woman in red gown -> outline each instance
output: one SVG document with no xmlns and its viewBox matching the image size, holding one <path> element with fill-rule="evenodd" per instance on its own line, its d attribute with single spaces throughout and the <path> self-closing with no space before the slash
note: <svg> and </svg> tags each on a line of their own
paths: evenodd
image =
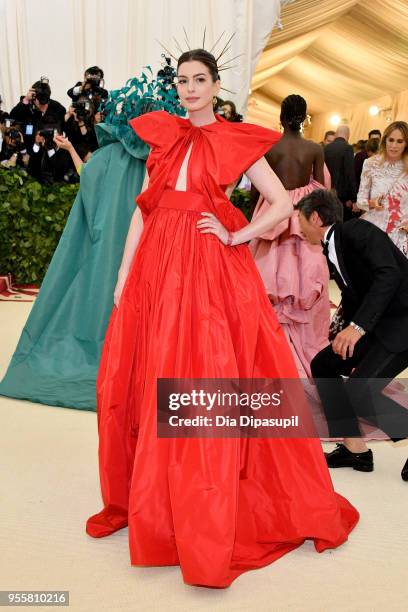
<svg viewBox="0 0 408 612">
<path fill-rule="evenodd" d="M 358 520 L 358 512 L 346 499 L 335 493 L 318 439 L 157 438 L 156 379 L 161 378 L 297 378 L 297 371 L 289 348 L 246 243 L 290 216 L 292 207 L 284 189 L 263 156 L 280 135 L 261 127 L 243 123 L 230 123 L 213 114 L 212 98 L 219 93 L 220 83 L 215 58 L 203 49 L 183 53 L 178 62 L 178 94 L 191 119 L 183 119 L 158 110 L 130 121 L 135 132 L 152 147 L 147 164 L 149 186 L 137 199 L 138 205 L 131 223 L 115 293 L 115 303 L 104 344 L 97 384 L 100 479 L 104 509 L 87 520 L 87 534 L 100 538 L 128 525 L 131 563 L 137 566 L 180 565 L 186 584 L 225 588 L 243 571 L 263 567 L 312 538 L 318 552 L 343 544 Z M 262 217 L 249 224 L 227 198 L 226 192 L 244 171 L 272 206 Z"/>
</svg>

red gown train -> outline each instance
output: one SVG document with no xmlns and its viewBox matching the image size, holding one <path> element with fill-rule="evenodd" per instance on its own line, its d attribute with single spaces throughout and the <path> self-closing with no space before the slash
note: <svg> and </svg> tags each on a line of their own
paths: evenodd
<svg viewBox="0 0 408 612">
<path fill-rule="evenodd" d="M 158 439 L 156 433 L 156 378 L 173 378 L 294 378 L 298 376 L 288 343 L 273 311 L 248 246 L 225 247 L 214 235 L 200 233 L 196 225 L 202 211 L 212 211 L 228 229 L 235 231 L 247 222 L 225 195 L 225 189 L 270 148 L 280 135 L 255 125 L 226 122 L 217 116 L 217 122 L 198 128 L 189 121 L 158 110 L 130 121 L 133 128 L 152 148 L 147 164 L 151 185 L 138 199 L 145 225 L 118 308 L 113 309 L 103 350 L 97 384 L 100 478 L 104 510 L 87 520 L 87 533 L 98 538 L 128 524 L 131 564 L 137 566 L 180 565 L 185 583 L 213 587 L 227 587 L 241 572 L 265 566 L 311 538 L 318 552 L 343 544 L 358 520 L 358 512 L 345 498 L 335 493 L 318 439 Z M 185 192 L 175 190 L 180 167 L 191 145 Z"/>
</svg>

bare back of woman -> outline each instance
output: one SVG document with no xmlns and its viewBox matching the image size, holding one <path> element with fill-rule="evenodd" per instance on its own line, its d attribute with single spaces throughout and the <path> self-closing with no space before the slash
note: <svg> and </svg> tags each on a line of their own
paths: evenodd
<svg viewBox="0 0 408 612">
<path fill-rule="evenodd" d="M 302 238 L 298 221 L 298 214 L 295 210 L 290 220 L 280 224 L 273 230 L 252 241 L 250 247 L 267 292 L 290 344 L 300 376 L 304 378 L 310 376 L 310 360 L 327 344 L 330 316 L 330 308 L 328 294 L 328 269 L 320 247 L 311 246 Z M 299 96 L 291 95 L 282 102 L 281 121 L 284 128 L 284 133 L 280 141 L 270 149 L 265 156 L 268 162 L 287 190 L 294 206 L 301 198 L 319 188 L 323 188 L 324 180 L 324 155 L 321 146 L 303 138 L 301 134 L 301 126 L 306 117 L 306 101 Z M 254 189 L 252 196 L 256 204 L 253 218 L 263 214 L 270 206 Z"/>
<path fill-rule="evenodd" d="M 322 147 L 314 142 L 304 139 L 299 132 L 285 131 L 281 139 L 265 156 L 269 164 L 275 172 L 287 190 L 292 190 L 301 187 L 306 186 L 310 181 L 311 176 L 322 185 L 324 181 L 324 156 Z"/>
</svg>

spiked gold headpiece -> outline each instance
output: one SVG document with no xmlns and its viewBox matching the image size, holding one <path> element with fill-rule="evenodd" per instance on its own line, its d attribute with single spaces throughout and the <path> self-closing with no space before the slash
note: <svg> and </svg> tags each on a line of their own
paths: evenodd
<svg viewBox="0 0 408 612">
<path fill-rule="evenodd" d="M 218 65 L 219 60 L 229 51 L 231 50 L 231 42 L 236 33 L 235 31 L 228 39 L 219 53 L 215 51 L 217 46 L 221 41 L 225 33 L 224 30 L 213 45 L 210 50 L 205 49 L 206 29 L 205 26 L 204 30 L 201 48 L 214 55 L 217 64 L 218 72 L 236 67 L 238 64 L 230 65 L 230 63 L 243 55 L 242 53 Z M 185 27 L 183 25 L 184 36 L 187 49 L 183 50 L 177 39 L 173 37 L 174 42 L 180 54 L 180 55 L 192 49 Z M 178 59 L 171 50 L 164 45 L 158 40 L 156 39 L 162 48 L 178 63 Z M 230 93 L 235 93 L 230 90 L 221 87 L 221 89 Z"/>
</svg>

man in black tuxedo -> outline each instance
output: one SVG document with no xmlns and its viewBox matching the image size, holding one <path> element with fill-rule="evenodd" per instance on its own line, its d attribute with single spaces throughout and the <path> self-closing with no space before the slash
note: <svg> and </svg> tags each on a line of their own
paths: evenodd
<svg viewBox="0 0 408 612">
<path fill-rule="evenodd" d="M 355 219 L 342 223 L 342 205 L 333 191 L 315 190 L 298 203 L 300 227 L 305 238 L 314 245 L 321 242 L 336 281 L 341 290 L 344 325 L 331 344 L 317 354 L 310 366 L 327 418 L 330 436 L 344 438 L 344 443 L 326 456 L 329 467 L 351 467 L 360 471 L 373 471 L 373 457 L 361 437 L 357 416 L 362 417 L 389 435 L 394 441 L 408 437 L 408 410 L 381 392 L 395 376 L 408 367 L 408 260 L 383 231 L 367 221 Z M 408 480 L 408 460 L 402 471 L 403 480 Z"/>
<path fill-rule="evenodd" d="M 23 137 L 29 154 L 31 155 L 33 146 L 35 142 L 35 134 L 38 130 L 41 124 L 52 123 L 56 125 L 61 132 L 64 125 L 65 107 L 55 100 L 51 99 L 51 90 L 47 77 L 41 77 L 41 80 L 34 83 L 25 96 L 21 96 L 20 102 L 11 110 L 10 117 L 22 125 Z"/>
<path fill-rule="evenodd" d="M 324 147 L 324 156 L 326 165 L 330 173 L 332 181 L 332 187 L 336 190 L 338 197 L 342 203 L 344 208 L 344 220 L 350 220 L 353 216 L 353 204 L 355 204 L 357 197 L 353 148 L 348 142 L 350 132 L 348 126 L 342 125 L 337 128 L 334 141 Z"/>
</svg>

